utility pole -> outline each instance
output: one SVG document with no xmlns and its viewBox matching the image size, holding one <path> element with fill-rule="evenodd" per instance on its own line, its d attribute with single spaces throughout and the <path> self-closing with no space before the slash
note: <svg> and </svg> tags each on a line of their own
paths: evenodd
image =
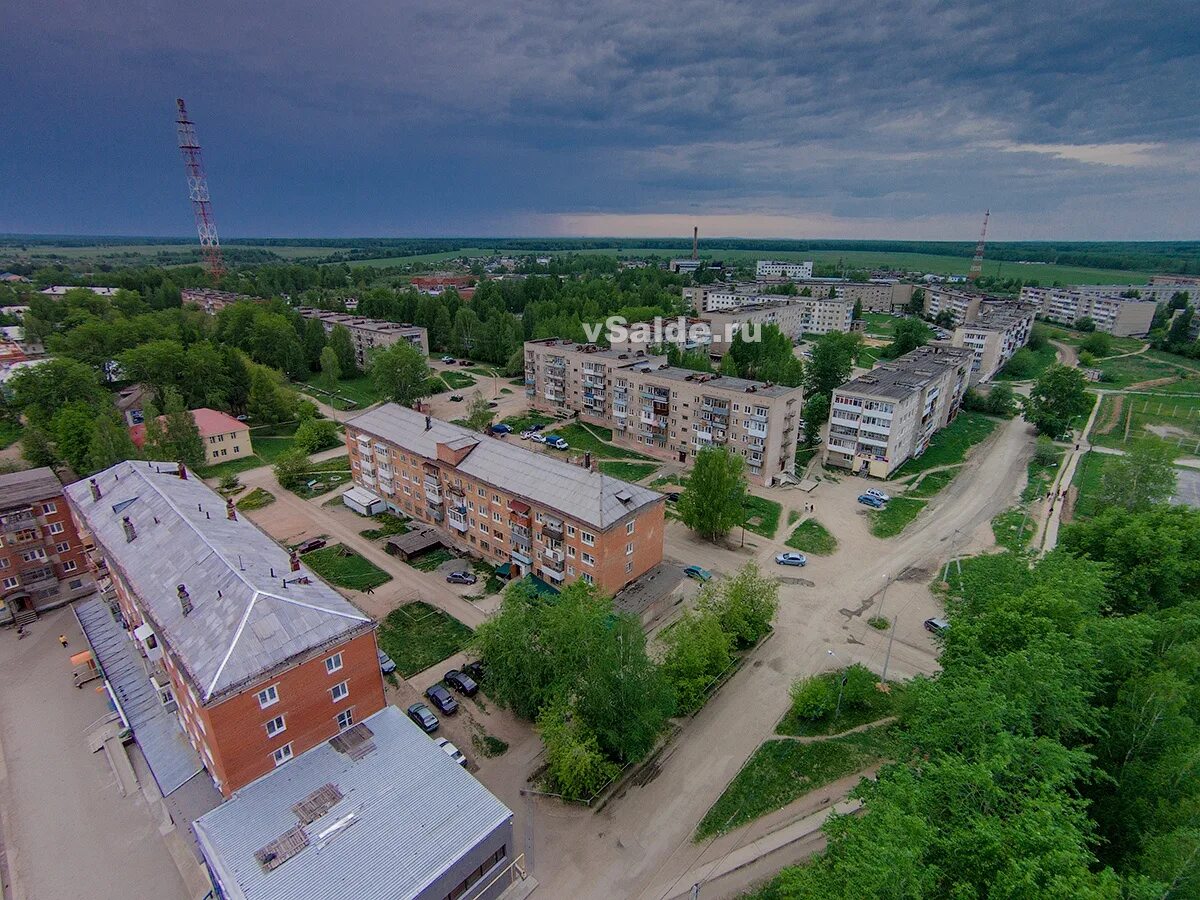
<svg viewBox="0 0 1200 900">
<path fill-rule="evenodd" d="M 881 682 L 886 686 L 887 680 L 887 674 L 890 661 L 890 657 L 896 631 L 896 625 L 898 617 L 894 617 L 892 621 L 892 626 L 885 657 L 885 661 L 881 678 Z"/>
<path fill-rule="evenodd" d="M 879 617 L 883 617 L 884 601 L 885 603 L 888 588 L 890 584 L 890 577 L 886 572 L 884 575 L 885 582 L 879 607 L 877 614 Z"/>
</svg>

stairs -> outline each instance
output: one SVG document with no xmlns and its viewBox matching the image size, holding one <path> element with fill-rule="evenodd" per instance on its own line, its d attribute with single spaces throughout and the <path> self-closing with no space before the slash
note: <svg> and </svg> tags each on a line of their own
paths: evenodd
<svg viewBox="0 0 1200 900">
<path fill-rule="evenodd" d="M 37 611 L 30 609 L 25 609 L 15 614 L 13 620 L 13 624 L 18 627 L 27 625 L 37 620 L 38 616 Z"/>
</svg>

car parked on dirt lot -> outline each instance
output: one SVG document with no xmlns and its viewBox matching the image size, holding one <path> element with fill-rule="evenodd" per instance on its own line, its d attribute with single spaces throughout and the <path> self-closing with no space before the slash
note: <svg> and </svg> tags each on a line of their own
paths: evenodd
<svg viewBox="0 0 1200 900">
<path fill-rule="evenodd" d="M 451 356 L 444 356 L 440 358 L 440 362 L 447 364 L 454 364 L 457 360 Z"/>
<path fill-rule="evenodd" d="M 868 494 L 862 494 L 857 499 L 858 503 L 877 509 L 881 509 L 886 505 L 884 501 L 878 498 Z"/>
<path fill-rule="evenodd" d="M 536 443 L 542 444 L 546 444 L 546 438 L 543 434 L 535 433 L 531 435 L 531 440 Z"/>
<path fill-rule="evenodd" d="M 878 489 L 871 488 L 864 491 L 864 495 L 873 497 L 885 503 L 889 502 L 891 498 L 890 495 L 883 491 Z"/>
<path fill-rule="evenodd" d="M 440 724 L 438 719 L 424 703 L 416 703 L 409 706 L 406 711 L 409 718 L 427 733 L 431 733 L 437 730 Z"/>
<path fill-rule="evenodd" d="M 465 674 L 461 670 L 452 669 L 444 675 L 443 680 L 447 685 L 465 696 L 470 697 L 474 696 L 478 690 L 478 685 L 470 676 Z"/>
<path fill-rule="evenodd" d="M 446 581 L 449 583 L 469 585 L 474 585 L 477 581 L 477 577 L 474 573 L 467 571 L 456 571 L 449 573 L 446 577 Z"/>
<path fill-rule="evenodd" d="M 308 553 L 322 548 L 326 546 L 326 540 L 322 538 L 313 538 L 298 545 L 296 549 L 297 553 L 302 554 Z"/>
<path fill-rule="evenodd" d="M 449 398 L 450 401 L 455 402 L 462 402 L 464 398 L 459 394 L 452 394 Z"/>
<path fill-rule="evenodd" d="M 465 768 L 469 765 L 465 756 L 459 748 L 446 738 L 440 738 L 436 740 L 437 746 L 458 764 Z"/>
<path fill-rule="evenodd" d="M 554 436 L 550 436 L 545 439 L 546 445 L 554 449 L 562 451 L 568 449 L 569 445 L 567 441 L 560 437 Z"/>
<path fill-rule="evenodd" d="M 665 494 L 667 502 L 675 503 L 679 502 L 681 496 L 681 492 L 669 492 Z"/>
<path fill-rule="evenodd" d="M 425 691 L 425 697 L 444 714 L 451 715 L 457 711 L 458 707 L 458 703 L 451 695 L 447 689 L 440 684 L 434 684 Z"/>
<path fill-rule="evenodd" d="M 687 577 L 694 579 L 703 583 L 711 580 L 712 576 L 711 572 L 697 565 L 689 565 L 682 570 Z"/>
<path fill-rule="evenodd" d="M 535 432 L 531 430 L 525 430 L 520 433 L 520 438 L 523 440 L 527 440 L 534 436 Z"/>
<path fill-rule="evenodd" d="M 507 434 L 512 432 L 512 428 L 508 425 L 503 423 L 499 423 L 491 426 L 491 431 L 495 434 Z"/>
<path fill-rule="evenodd" d="M 934 617 L 924 621 L 923 625 L 926 630 L 936 635 L 944 633 L 950 626 L 947 620 L 939 617 Z"/>
<path fill-rule="evenodd" d="M 806 558 L 803 553 L 793 552 L 784 552 L 776 555 L 775 560 L 777 564 L 789 566 L 805 566 L 807 562 Z"/>
<path fill-rule="evenodd" d="M 483 660 L 476 660 L 464 664 L 461 668 L 461 672 L 473 679 L 477 684 L 483 681 L 486 668 L 485 664 Z"/>
<path fill-rule="evenodd" d="M 396 670 L 396 664 L 385 652 L 377 648 L 377 656 L 382 674 L 390 674 Z"/>
</svg>

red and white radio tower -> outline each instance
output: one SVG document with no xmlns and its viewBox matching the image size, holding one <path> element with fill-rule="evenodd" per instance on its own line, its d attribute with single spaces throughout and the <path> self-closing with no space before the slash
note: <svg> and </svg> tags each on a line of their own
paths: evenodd
<svg viewBox="0 0 1200 900">
<path fill-rule="evenodd" d="M 177 129 L 179 146 L 183 157 L 191 201 L 202 254 L 212 275 L 216 278 L 224 273 L 225 269 L 216 226 L 212 211 L 210 195 L 194 124 L 188 117 L 184 100 L 180 97 L 177 101 L 178 112 Z"/>
<path fill-rule="evenodd" d="M 975 281 L 982 273 L 982 267 L 984 254 L 987 226 L 990 213 L 990 209 L 986 210 L 980 237 L 976 249 L 968 274 L 968 281 Z"/>
</svg>

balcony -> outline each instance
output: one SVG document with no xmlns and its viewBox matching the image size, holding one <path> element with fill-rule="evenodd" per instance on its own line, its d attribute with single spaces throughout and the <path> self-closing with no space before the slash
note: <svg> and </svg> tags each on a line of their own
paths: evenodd
<svg viewBox="0 0 1200 900">
<path fill-rule="evenodd" d="M 564 573 L 561 568 L 559 569 L 554 569 L 544 564 L 540 568 L 541 574 L 553 581 L 560 583 L 564 580 Z"/>
<path fill-rule="evenodd" d="M 449 514 L 448 519 L 450 527 L 460 532 L 464 533 L 468 531 L 468 524 L 465 512 L 460 512 L 456 510 L 452 509 Z"/>
<path fill-rule="evenodd" d="M 30 510 L 20 512 L 16 512 L 5 516 L 0 527 L 6 533 L 35 526 L 37 523 L 37 516 Z"/>
<path fill-rule="evenodd" d="M 522 547 L 516 541 L 511 544 L 510 554 L 511 560 L 530 567 L 533 563 L 532 557 L 529 554 L 530 550 L 528 545 Z"/>
<path fill-rule="evenodd" d="M 561 541 L 564 535 L 562 521 L 546 517 L 542 525 L 543 539 L 551 539 Z"/>
<path fill-rule="evenodd" d="M 764 422 L 751 421 L 747 426 L 747 433 L 753 437 L 765 438 L 768 433 L 768 425 Z"/>
<path fill-rule="evenodd" d="M 555 566 L 561 571 L 564 561 L 564 555 L 563 550 L 544 548 L 541 555 L 543 564 L 549 564 Z"/>
<path fill-rule="evenodd" d="M 423 488 L 427 502 L 434 505 L 440 505 L 443 501 L 443 495 L 439 485 L 426 481 Z"/>
</svg>

